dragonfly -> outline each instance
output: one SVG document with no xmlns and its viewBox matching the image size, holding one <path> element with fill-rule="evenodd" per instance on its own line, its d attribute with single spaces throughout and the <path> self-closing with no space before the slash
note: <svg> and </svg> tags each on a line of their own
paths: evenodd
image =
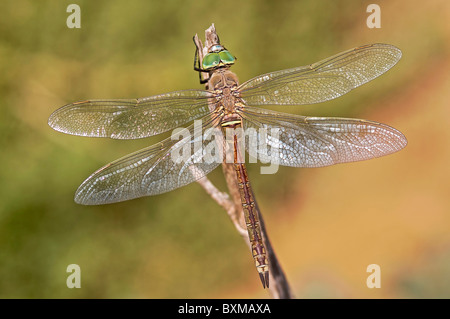
<svg viewBox="0 0 450 319">
<path fill-rule="evenodd" d="M 114 203 L 167 192 L 189 184 L 202 178 L 226 161 L 234 166 L 253 259 L 264 289 L 269 286 L 269 266 L 267 254 L 261 234 L 259 212 L 255 202 L 245 162 L 245 151 L 263 161 L 291 167 L 320 167 L 375 158 L 397 152 L 406 146 L 408 140 L 401 132 L 385 124 L 367 120 L 335 117 L 314 117 L 288 114 L 262 108 L 270 105 L 293 106 L 319 103 L 337 98 L 385 73 L 399 61 L 402 55 L 401 50 L 392 45 L 379 43 L 361 46 L 338 54 L 312 64 L 263 74 L 240 84 L 236 75 L 230 69 L 237 59 L 217 40 L 208 49 L 201 62 L 197 57 L 198 48 L 194 60 L 194 69 L 201 74 L 208 74 L 207 89 L 183 90 L 136 99 L 116 99 L 88 100 L 65 105 L 51 114 L 47 123 L 55 130 L 72 135 L 118 139 L 138 139 L 152 136 L 174 129 L 178 132 L 177 138 L 171 137 L 114 161 L 97 170 L 80 185 L 75 194 L 75 202 L 84 205 L 96 205 Z M 252 143 L 244 142 L 253 139 Z"/>
</svg>

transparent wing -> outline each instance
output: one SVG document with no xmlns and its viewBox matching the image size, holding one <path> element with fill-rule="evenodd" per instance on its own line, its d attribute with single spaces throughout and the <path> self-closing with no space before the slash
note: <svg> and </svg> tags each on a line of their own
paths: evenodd
<svg viewBox="0 0 450 319">
<path fill-rule="evenodd" d="M 95 172 L 80 185 L 75 196 L 75 202 L 86 205 L 94 205 L 118 202 L 145 196 L 160 194 L 184 186 L 201 178 L 210 172 L 222 162 L 222 153 L 223 145 L 221 129 L 216 126 L 218 119 L 206 116 L 200 125 L 196 121 L 191 126 L 172 135 L 175 139 L 169 138 L 159 143 L 126 156 L 107 165 Z"/>
<path fill-rule="evenodd" d="M 208 102 L 209 92 L 200 90 L 184 90 L 139 99 L 119 100 L 95 100 L 79 102 L 66 105 L 57 110 L 50 116 L 48 123 L 53 129 L 69 134 L 93 137 L 108 137 L 116 139 L 136 139 L 156 135 L 182 125 L 188 123 L 209 113 Z"/>
<path fill-rule="evenodd" d="M 386 72 L 400 60 L 402 53 L 397 47 L 385 44 L 373 44 L 356 48 L 336 55 L 316 63 L 306 66 L 272 72 L 254 78 L 242 84 L 239 89 L 245 104 L 250 106 L 267 105 L 296 105 L 317 103 L 333 99 L 338 97 Z"/>
<path fill-rule="evenodd" d="M 405 136 L 396 129 L 380 123 L 357 119 L 314 117 L 307 117 L 288 114 L 265 110 L 259 108 L 247 107 L 241 114 L 244 120 L 244 127 L 250 142 L 246 143 L 246 148 L 249 153 L 263 162 L 296 167 L 319 167 L 341 163 L 359 161 L 387 155 L 398 151 L 405 147 L 407 143 Z"/>
</svg>

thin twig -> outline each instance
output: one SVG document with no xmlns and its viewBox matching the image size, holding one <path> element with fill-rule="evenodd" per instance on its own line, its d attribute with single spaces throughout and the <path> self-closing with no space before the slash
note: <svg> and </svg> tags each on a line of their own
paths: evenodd
<svg viewBox="0 0 450 319">
<path fill-rule="evenodd" d="M 237 181 L 233 165 L 224 161 L 222 166 L 230 196 L 221 192 L 205 177 L 197 181 L 205 190 L 218 204 L 224 208 L 235 226 L 238 232 L 251 250 L 251 247 L 246 228 Z M 270 285 L 269 290 L 272 297 L 283 299 L 293 298 L 289 285 L 271 244 L 269 240 L 262 216 L 259 216 L 262 236 L 267 250 L 269 262 L 270 276 Z M 205 42 L 204 46 L 196 34 L 194 38 L 194 41 L 198 49 L 200 64 L 208 49 L 212 44 L 219 43 L 217 34 L 213 23 L 205 32 Z M 208 77 L 208 74 L 202 72 L 202 77 L 205 81 Z M 209 89 L 207 83 L 205 89 Z M 257 203 L 255 199 L 256 207 Z"/>
<path fill-rule="evenodd" d="M 248 233 L 246 229 L 242 227 L 240 223 L 236 218 L 237 215 L 235 211 L 236 211 L 234 203 L 229 197 L 228 194 L 221 192 L 210 182 L 208 178 L 204 177 L 197 181 L 211 197 L 218 204 L 223 207 L 232 221 L 240 235 L 244 237 L 244 238 L 248 238 Z M 247 244 L 250 249 L 250 243 L 247 239 Z"/>
</svg>

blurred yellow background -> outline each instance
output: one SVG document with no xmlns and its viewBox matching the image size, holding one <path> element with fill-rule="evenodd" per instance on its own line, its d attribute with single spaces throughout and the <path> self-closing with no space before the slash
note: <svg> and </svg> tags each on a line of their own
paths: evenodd
<svg viewBox="0 0 450 319">
<path fill-rule="evenodd" d="M 205 1 L 7 1 L 0 2 L 0 149 L 0 298 L 269 298 L 268 292 L 262 289 L 249 251 L 225 213 L 196 183 L 163 195 L 103 206 L 85 207 L 73 203 L 74 192 L 82 181 L 102 165 L 158 141 L 161 137 L 130 141 L 76 137 L 53 131 L 46 123 L 51 112 L 66 103 L 95 98 L 135 98 L 184 89 L 201 88 L 193 68 L 194 45 L 191 38 L 196 32 L 203 39 L 205 30 L 214 22 L 222 43 L 239 59 L 233 69 L 242 82 L 262 73 L 308 64 L 360 45 L 379 42 L 393 44 L 403 51 L 402 61 L 386 74 L 338 99 L 317 105 L 297 107 L 273 107 L 278 111 L 305 115 L 355 117 L 386 123 L 403 132 L 410 142 L 402 152 L 374 160 L 315 169 L 281 168 L 276 175 L 259 175 L 259 164 L 248 165 L 249 173 L 272 243 L 297 298 L 450 298 L 450 292 L 450 109 L 448 103 L 450 99 L 450 2 L 446 0 L 414 1 L 236 1 L 217 2 Z M 366 27 L 367 5 L 377 2 L 381 8 L 381 30 Z M 81 29 L 66 28 L 67 6 L 76 2 L 81 8 Z M 81 268 L 81 289 L 68 289 L 66 266 L 77 263 Z M 381 288 L 368 289 L 366 285 L 368 264 L 378 264 L 381 268 Z M 222 172 L 219 168 L 208 176 L 220 189 L 225 190 Z"/>
</svg>

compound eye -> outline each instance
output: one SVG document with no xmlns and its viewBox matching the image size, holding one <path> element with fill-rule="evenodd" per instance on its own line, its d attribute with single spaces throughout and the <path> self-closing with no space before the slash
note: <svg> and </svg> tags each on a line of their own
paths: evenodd
<svg viewBox="0 0 450 319">
<path fill-rule="evenodd" d="M 235 57 L 229 52 L 230 51 L 224 50 L 218 53 L 222 62 L 225 64 L 234 64 L 235 60 Z"/>
<path fill-rule="evenodd" d="M 207 53 L 203 59 L 202 64 L 203 71 L 204 70 L 208 70 L 218 66 L 221 61 L 221 58 L 218 53 L 208 53 L 208 55 Z"/>
</svg>

